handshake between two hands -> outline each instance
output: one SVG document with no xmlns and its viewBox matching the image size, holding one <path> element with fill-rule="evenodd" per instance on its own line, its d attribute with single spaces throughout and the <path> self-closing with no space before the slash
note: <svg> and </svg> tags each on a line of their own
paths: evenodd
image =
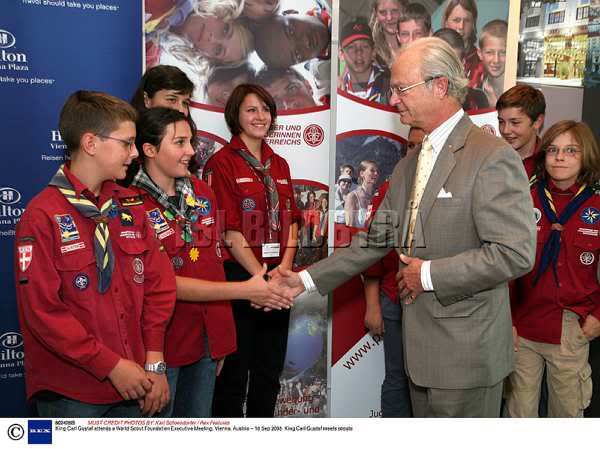
<svg viewBox="0 0 600 449">
<path fill-rule="evenodd" d="M 257 309 L 261 309 L 266 312 L 273 310 L 289 309 L 293 304 L 295 298 L 305 290 L 304 285 L 298 274 L 280 265 L 267 273 L 267 267 L 264 263 L 262 269 L 246 282 L 248 290 L 245 296 L 250 302 L 251 306 Z"/>
</svg>

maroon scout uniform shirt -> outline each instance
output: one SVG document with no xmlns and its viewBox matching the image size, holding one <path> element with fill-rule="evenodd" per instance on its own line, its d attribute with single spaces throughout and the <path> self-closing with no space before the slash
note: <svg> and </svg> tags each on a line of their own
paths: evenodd
<svg viewBox="0 0 600 449">
<path fill-rule="evenodd" d="M 543 213 L 543 208 L 537 194 L 537 186 L 534 185 L 531 191 L 537 223 L 537 241 L 536 262 L 532 271 L 516 281 L 515 294 L 511 301 L 513 324 L 517 329 L 519 335 L 533 341 L 560 345 L 562 329 L 562 313 L 565 308 L 579 315 L 582 321 L 591 313 L 600 320 L 600 287 L 597 277 L 598 258 L 600 254 L 600 195 L 592 195 L 566 223 L 561 234 L 561 247 L 557 267 L 559 286 L 555 282 L 551 265 L 545 272 L 534 287 L 532 284 L 539 265 L 542 249 L 551 231 L 551 224 Z M 558 189 L 550 180 L 548 183 L 558 216 L 573 197 L 580 186 L 576 184 L 565 191 Z"/>
<path fill-rule="evenodd" d="M 166 218 L 164 208 L 141 188 L 133 187 L 137 192 L 143 194 L 144 205 L 149 216 L 152 216 L 158 237 L 170 258 L 175 275 L 211 281 L 225 281 L 221 251 L 221 233 L 216 219 L 218 210 L 213 191 L 203 182 L 192 176 L 191 180 L 197 200 L 202 203 L 197 220 L 192 226 L 193 241 L 187 244 L 182 237 L 182 228 L 175 219 Z M 201 302 L 193 302 L 177 301 L 172 319 L 167 329 L 165 345 L 165 360 L 168 366 L 176 367 L 191 364 L 201 359 L 207 353 L 214 359 L 219 359 L 235 351 L 236 347 L 235 325 L 229 301 Z M 205 332 L 208 337 L 208 348 L 205 348 Z"/>
<path fill-rule="evenodd" d="M 262 176 L 249 165 L 237 151 L 241 150 L 248 151 L 243 141 L 235 135 L 230 143 L 214 154 L 205 165 L 204 176 L 215 193 L 219 205 L 223 210 L 224 222 L 223 229 L 241 232 L 249 243 L 259 263 L 279 264 L 286 248 L 290 225 L 300 220 L 300 214 L 293 196 L 293 190 L 289 167 L 285 159 L 278 155 L 263 141 L 262 146 L 262 165 L 272 155 L 271 174 L 277 187 L 280 207 L 280 232 L 273 232 L 271 241 L 280 243 L 280 257 L 262 258 L 262 244 L 268 242 L 269 230 L 267 212 L 267 195 Z"/>
<path fill-rule="evenodd" d="M 175 304 L 175 280 L 169 261 L 149 227 L 141 201 L 129 190 L 107 181 L 102 185 L 98 205 L 113 197 L 113 212 L 108 225 L 115 262 L 110 288 L 103 294 L 98 293 L 93 239 L 96 225 L 94 220 L 83 217 L 55 187 L 47 187 L 30 202 L 16 229 L 16 286 L 19 317 L 27 354 L 25 361 L 27 395 L 29 399 L 38 391 L 49 390 L 79 401 L 95 404 L 119 402 L 122 398 L 107 377 L 121 358 L 132 360 L 143 367 L 147 351 L 163 351 L 165 330 Z M 94 195 L 65 167 L 64 172 L 78 194 L 96 202 Z"/>
<path fill-rule="evenodd" d="M 399 268 L 399 258 L 396 250 L 392 249 L 387 255 L 364 272 L 365 276 L 380 278 L 380 288 L 393 303 L 398 303 L 398 287 L 395 278 Z M 373 197 L 371 217 L 373 216 L 380 206 L 384 198 L 389 187 L 389 180 L 386 180 L 377 191 Z"/>
</svg>

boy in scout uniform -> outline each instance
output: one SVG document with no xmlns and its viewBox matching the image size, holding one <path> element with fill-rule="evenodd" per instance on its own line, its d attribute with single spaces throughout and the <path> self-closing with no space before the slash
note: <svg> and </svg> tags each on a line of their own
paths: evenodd
<svg viewBox="0 0 600 449">
<path fill-rule="evenodd" d="M 25 362 L 27 397 L 35 402 L 40 416 L 99 417 L 152 415 L 167 404 L 169 397 L 163 354 L 165 329 L 173 311 L 175 299 L 175 280 L 170 264 L 149 226 L 141 199 L 113 181 L 124 177 L 128 166 L 138 153 L 134 144 L 136 111 L 121 99 L 97 92 L 77 91 L 69 97 L 61 112 L 59 128 L 70 155 L 70 162 L 60 167 L 44 190 L 31 200 L 16 229 L 16 285 L 19 317 L 27 354 Z"/>
</svg>

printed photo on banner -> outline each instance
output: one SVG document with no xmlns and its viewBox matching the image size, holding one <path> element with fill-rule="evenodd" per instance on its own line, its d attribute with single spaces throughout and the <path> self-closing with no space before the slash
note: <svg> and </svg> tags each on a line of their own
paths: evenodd
<svg viewBox="0 0 600 449">
<path fill-rule="evenodd" d="M 194 144 L 196 165 L 197 169 L 195 175 L 200 179 L 202 179 L 202 174 L 204 166 L 212 154 L 221 149 L 221 148 L 228 143 L 220 137 L 205 131 L 199 130 L 196 137 Z"/>
<path fill-rule="evenodd" d="M 313 108 L 329 104 L 330 80 L 331 4 L 328 0 L 145 0 L 145 23 L 146 69 L 162 63 L 181 67 L 196 86 L 193 97 L 194 105 L 210 110 L 222 111 L 233 88 L 242 83 L 257 83 L 262 85 L 275 97 L 279 111 Z"/>
<path fill-rule="evenodd" d="M 374 195 L 383 182 L 391 176 L 394 167 L 400 159 L 406 155 L 406 145 L 403 138 L 382 131 L 364 130 L 357 130 L 337 136 L 336 167 L 337 183 L 335 189 L 335 223 L 358 228 L 364 227 L 368 220 Z"/>
<path fill-rule="evenodd" d="M 571 0 L 551 2 L 547 1 L 521 0 L 519 39 L 518 81 L 528 83 L 580 87 L 586 74 L 586 59 L 589 48 L 597 48 L 598 26 L 595 21 L 594 9 L 598 9 L 598 2 L 587 0 Z M 589 74 L 595 73 L 597 77 L 599 67 L 598 50 L 595 50 L 596 62 L 588 66 Z"/>
<path fill-rule="evenodd" d="M 317 294 L 305 298 L 294 305 L 291 313 L 286 358 L 280 380 L 281 389 L 276 403 L 275 416 L 280 417 L 298 416 L 309 417 L 328 417 L 327 396 L 327 301 Z"/>
<path fill-rule="evenodd" d="M 403 47 L 420 38 L 431 36 L 439 37 L 450 44 L 464 64 L 465 73 L 469 81 L 469 92 L 463 108 L 468 111 L 494 108 L 497 99 L 503 92 L 506 55 L 508 4 L 505 0 L 423 0 L 411 2 L 407 0 L 341 0 L 340 5 L 340 25 L 338 81 L 338 93 L 360 102 L 367 102 L 373 105 L 387 105 L 389 101 L 390 68 L 398 51 Z"/>
<path fill-rule="evenodd" d="M 293 266 L 294 270 L 298 269 L 302 269 L 328 256 L 328 230 L 329 204 L 328 189 L 326 185 L 308 180 L 293 180 L 294 198 L 297 206 L 301 213 L 301 222 L 298 231 L 298 249 L 295 257 Z"/>
</svg>

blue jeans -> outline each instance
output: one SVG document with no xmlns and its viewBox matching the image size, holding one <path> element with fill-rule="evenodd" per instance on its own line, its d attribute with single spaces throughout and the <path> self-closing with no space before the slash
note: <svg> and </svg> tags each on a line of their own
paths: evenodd
<svg viewBox="0 0 600 449">
<path fill-rule="evenodd" d="M 203 358 L 191 364 L 179 367 L 167 368 L 167 378 L 170 390 L 170 395 L 171 399 L 163 411 L 156 416 L 161 417 L 212 417 L 212 404 L 216 374 L 217 362 L 211 358 L 207 353 Z"/>
<path fill-rule="evenodd" d="M 79 401 L 56 394 L 51 394 L 49 399 L 47 397 L 36 399 L 37 412 L 40 417 L 67 417 L 71 418 L 98 417 L 113 417 L 117 418 L 124 417 L 142 417 L 141 411 L 138 402 L 133 400 L 107 404 L 92 404 Z"/>
<path fill-rule="evenodd" d="M 381 397 L 382 417 L 387 418 L 412 417 L 411 403 L 407 376 L 405 370 L 403 355 L 403 349 L 401 311 L 401 306 L 392 302 L 386 294 L 381 291 L 380 299 L 385 331 L 383 342 L 384 342 L 385 377 L 381 389 Z"/>
</svg>

